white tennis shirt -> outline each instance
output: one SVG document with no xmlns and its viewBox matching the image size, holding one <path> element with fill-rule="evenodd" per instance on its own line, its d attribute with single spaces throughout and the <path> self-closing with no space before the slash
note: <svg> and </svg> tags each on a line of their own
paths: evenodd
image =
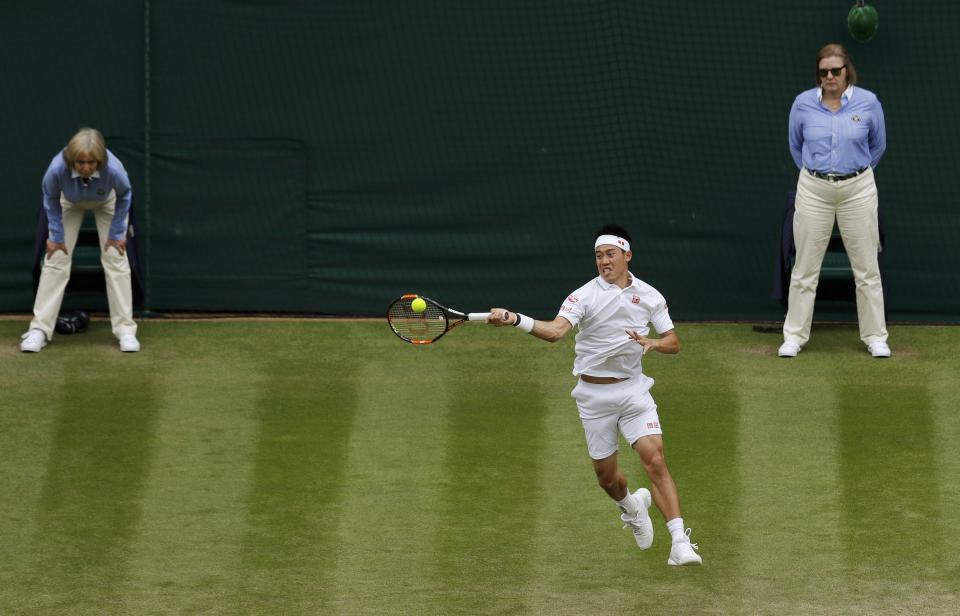
<svg viewBox="0 0 960 616">
<path fill-rule="evenodd" d="M 649 335 L 651 323 L 656 332 L 661 333 L 674 329 L 665 299 L 656 289 L 629 273 L 631 283 L 624 289 L 606 282 L 598 276 L 569 295 L 563 303 L 558 314 L 580 329 L 576 335 L 573 374 L 623 378 L 639 378 L 647 381 L 647 389 L 653 385 L 654 380 L 642 373 L 642 346 L 627 335 L 626 330 L 634 330 L 645 336 Z"/>
</svg>

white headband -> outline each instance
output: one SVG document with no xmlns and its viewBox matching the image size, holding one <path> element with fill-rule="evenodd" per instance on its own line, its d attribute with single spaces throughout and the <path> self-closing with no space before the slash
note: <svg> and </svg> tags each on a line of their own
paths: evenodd
<svg viewBox="0 0 960 616">
<path fill-rule="evenodd" d="M 602 245 L 611 245 L 616 246 L 625 251 L 630 251 L 630 244 L 626 239 L 613 235 L 600 235 L 595 242 L 595 249 Z"/>
</svg>

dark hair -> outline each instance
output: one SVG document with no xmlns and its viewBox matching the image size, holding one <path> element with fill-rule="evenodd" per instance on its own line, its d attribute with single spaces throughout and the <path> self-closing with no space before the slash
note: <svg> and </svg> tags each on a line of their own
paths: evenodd
<svg viewBox="0 0 960 616">
<path fill-rule="evenodd" d="M 632 244 L 632 239 L 628 231 L 622 226 L 615 224 L 606 224 L 595 232 L 594 237 L 594 241 L 602 235 L 614 235 L 623 238 Z"/>
<path fill-rule="evenodd" d="M 843 59 L 846 70 L 846 81 L 847 85 L 855 85 L 857 81 L 857 73 L 852 61 L 847 51 L 843 45 L 835 43 L 830 43 L 821 48 L 818 52 L 815 67 L 815 77 L 817 86 L 821 86 L 822 80 L 819 75 L 819 64 L 821 60 L 827 57 L 837 56 Z"/>
</svg>

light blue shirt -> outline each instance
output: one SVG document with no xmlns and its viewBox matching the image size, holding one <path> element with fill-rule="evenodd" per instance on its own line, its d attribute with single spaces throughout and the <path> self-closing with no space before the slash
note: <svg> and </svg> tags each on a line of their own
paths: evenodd
<svg viewBox="0 0 960 616">
<path fill-rule="evenodd" d="M 873 92 L 850 85 L 841 96 L 841 108 L 835 113 L 821 102 L 821 88 L 810 89 L 797 96 L 791 108 L 789 116 L 788 136 L 790 151 L 796 165 L 813 171 L 843 174 L 855 172 L 868 166 L 876 168 L 886 148 L 885 122 L 881 104 Z"/>
<path fill-rule="evenodd" d="M 62 221 L 61 194 L 69 202 L 106 202 L 112 189 L 116 192 L 115 210 L 109 232 L 109 239 L 116 240 L 124 239 L 126 233 L 127 219 L 132 197 L 131 184 L 126 171 L 119 159 L 107 149 L 107 163 L 103 169 L 98 169 L 85 185 L 77 172 L 68 167 L 61 151 L 54 157 L 44 175 L 42 183 L 43 203 L 48 219 L 49 237 L 52 242 L 64 243 L 64 234 Z"/>
</svg>

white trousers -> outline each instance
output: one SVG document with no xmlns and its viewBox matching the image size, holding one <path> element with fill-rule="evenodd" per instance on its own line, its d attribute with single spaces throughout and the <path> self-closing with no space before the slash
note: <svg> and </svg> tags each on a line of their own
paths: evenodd
<svg viewBox="0 0 960 616">
<path fill-rule="evenodd" d="M 878 259 L 880 247 L 877 211 L 878 203 L 877 190 L 872 169 L 868 168 L 864 173 L 848 180 L 833 182 L 811 176 L 805 168 L 800 171 L 797 187 L 793 225 L 796 250 L 796 259 L 791 275 L 787 313 L 783 328 L 784 340 L 803 345 L 809 340 L 817 286 L 822 263 L 836 219 L 855 279 L 858 320 L 861 340 L 868 345 L 875 341 L 886 341 L 888 336 L 885 319 L 883 294 Z"/>
<path fill-rule="evenodd" d="M 104 250 L 105 243 L 109 238 L 109 230 L 115 211 L 116 194 L 112 190 L 106 201 L 89 201 L 74 203 L 68 201 L 61 195 L 61 202 L 64 239 L 68 255 L 59 250 L 44 258 L 30 329 L 38 329 L 44 332 L 48 340 L 52 339 L 55 326 L 71 271 L 73 254 L 85 212 L 93 210 L 101 249 L 101 262 L 105 275 L 107 295 L 113 333 L 117 337 L 127 334 L 136 334 L 137 325 L 133 318 L 133 304 L 130 267 L 126 253 L 122 255 L 114 247 Z"/>
</svg>

